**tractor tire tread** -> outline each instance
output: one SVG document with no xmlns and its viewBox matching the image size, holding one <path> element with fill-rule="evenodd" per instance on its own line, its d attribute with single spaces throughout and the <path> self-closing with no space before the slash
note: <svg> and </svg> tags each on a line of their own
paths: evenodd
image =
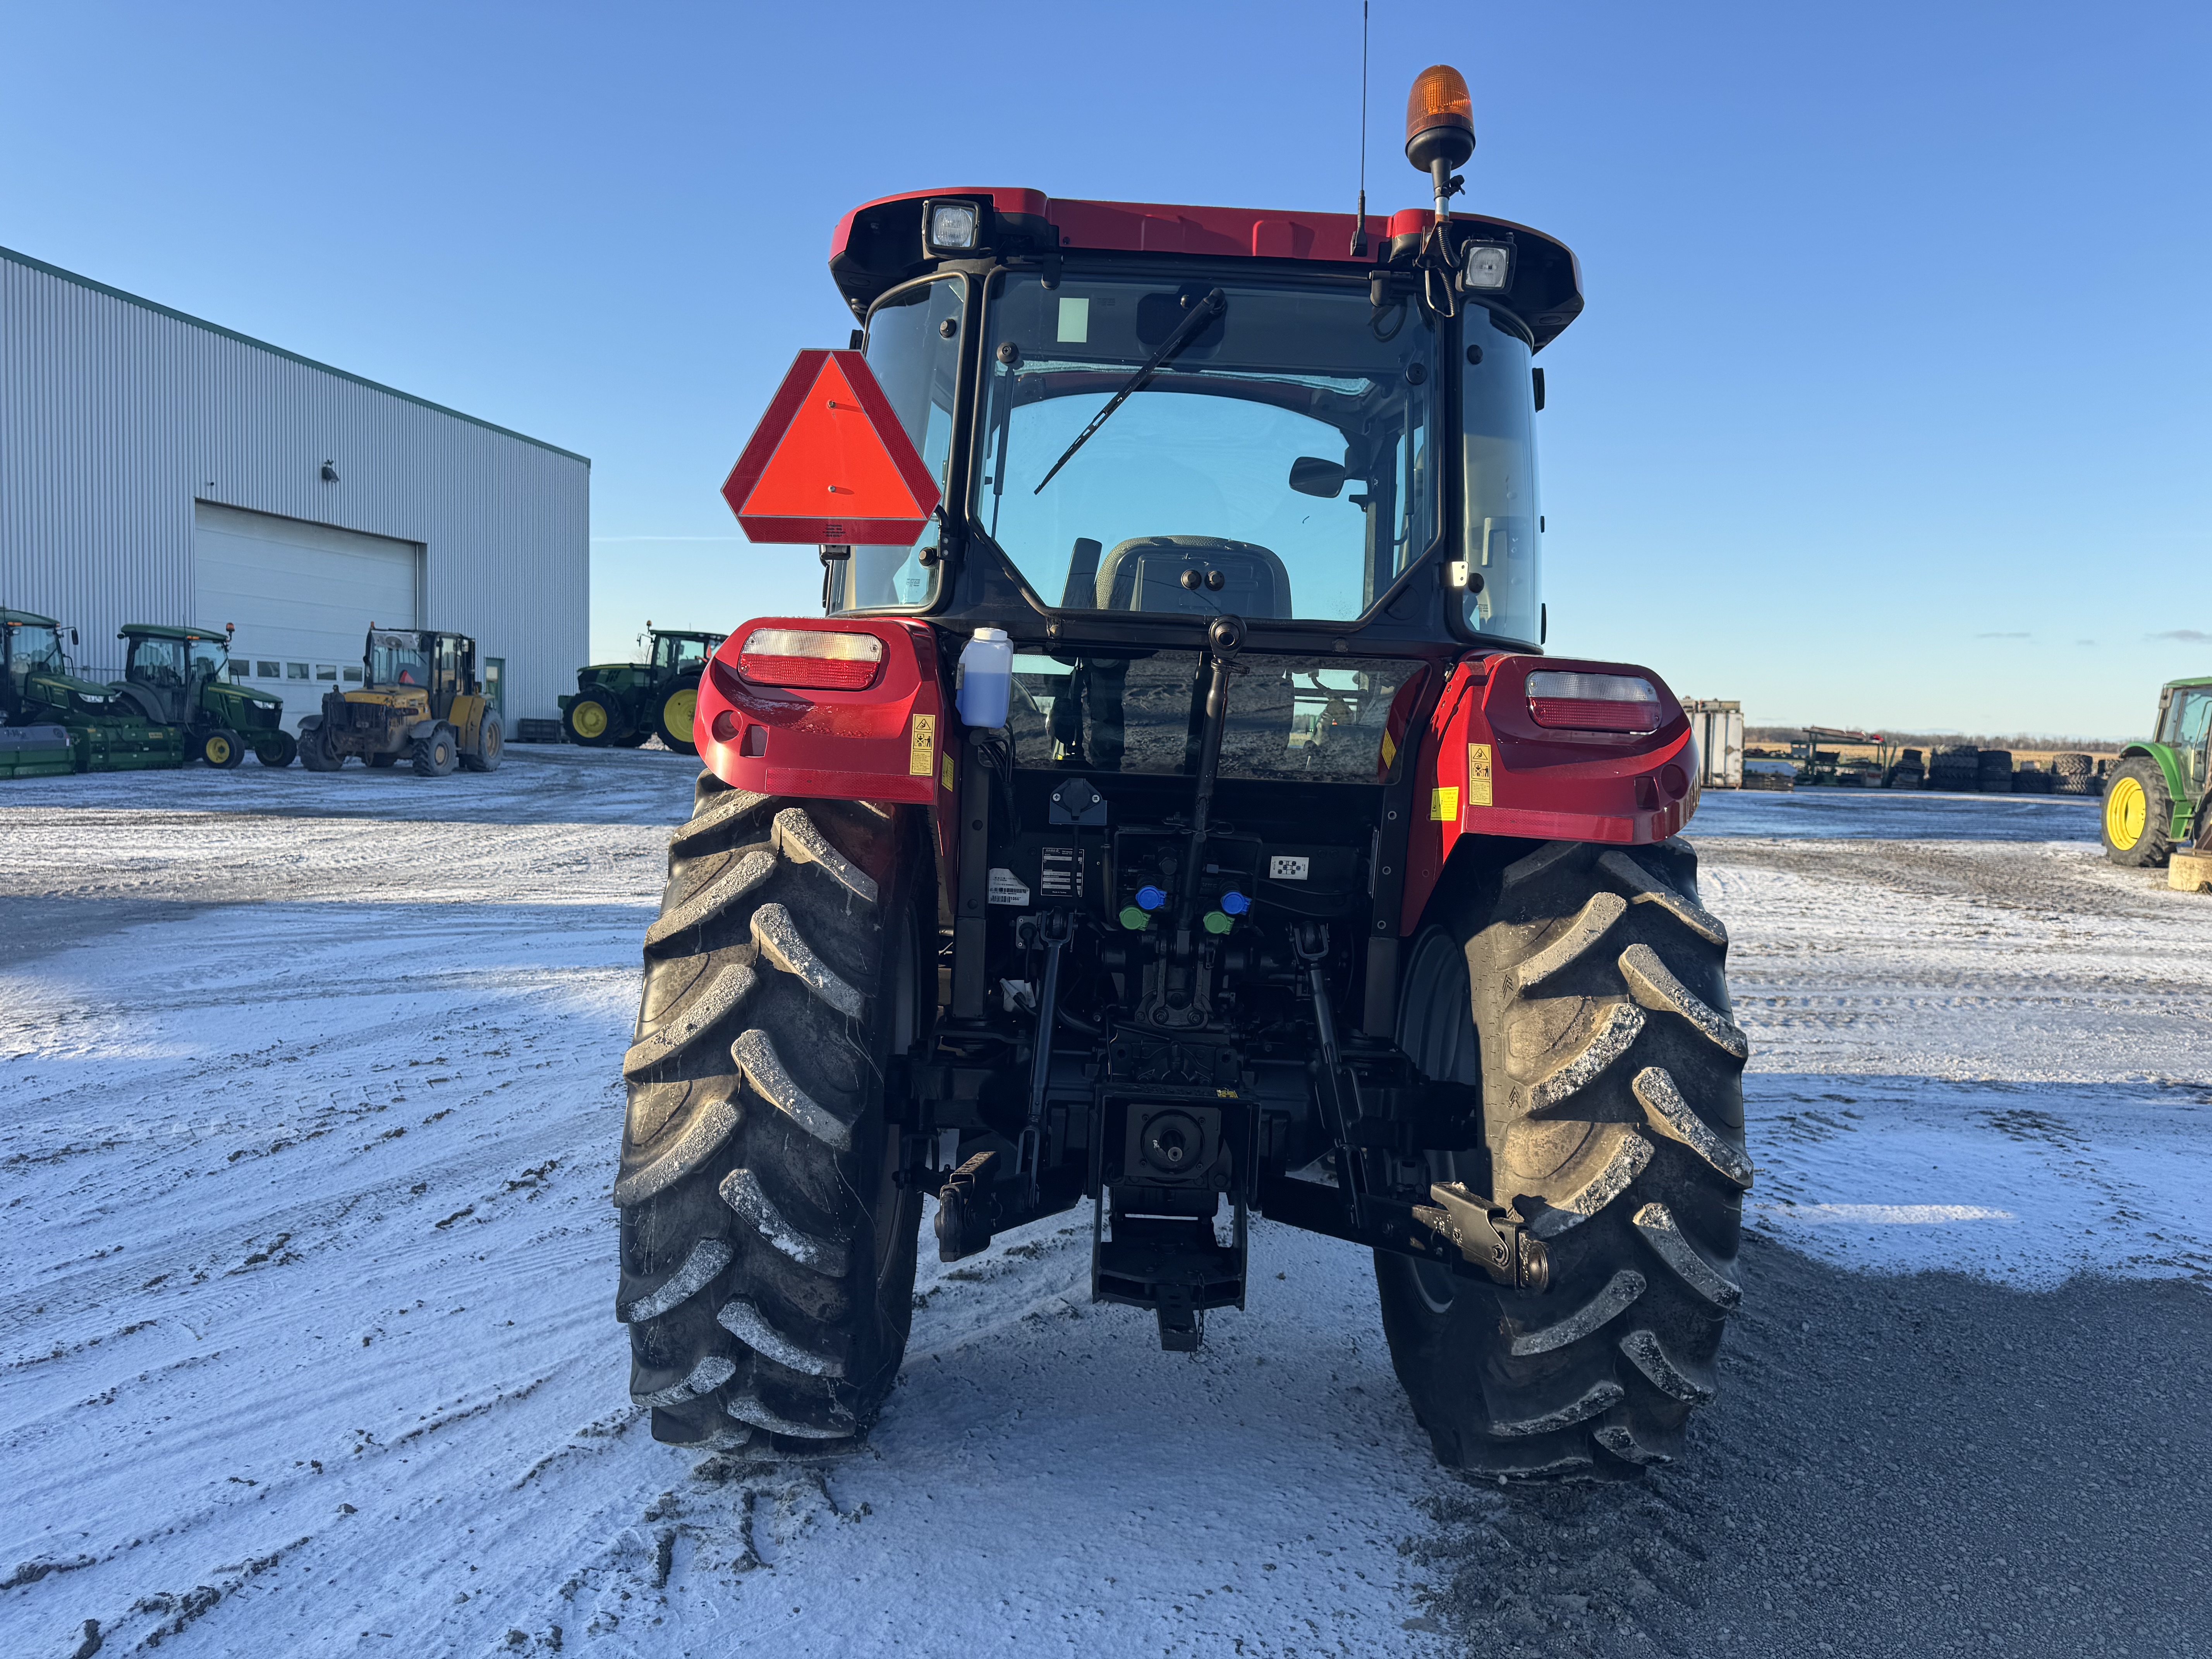
<svg viewBox="0 0 2212 1659">
<path fill-rule="evenodd" d="M 616 1304 L 631 1334 L 634 1393 L 657 1395 L 708 1376 L 697 1368 L 711 1358 L 729 1364 L 710 1390 L 654 1408 L 655 1438 L 701 1446 L 726 1436 L 772 1436 L 800 1443 L 851 1438 L 869 1426 L 893 1382 L 910 1322 L 919 1190 L 890 1184 L 897 1144 L 881 1103 L 888 1051 L 884 1013 L 899 919 L 909 907 L 898 872 L 918 842 L 907 819 L 866 811 L 854 803 L 775 799 L 728 788 L 709 773 L 700 777 L 691 822 L 672 836 L 660 918 L 649 933 L 637 1030 L 623 1062 L 629 1103 L 615 1196 L 622 1218 L 622 1273 Z"/>
<path fill-rule="evenodd" d="M 1482 1147 L 1429 1155 L 1475 1162 L 1498 1201 L 1514 1206 L 1547 1246 L 1551 1288 L 1540 1296 L 1454 1277 L 1442 1289 L 1408 1259 L 1377 1253 L 1376 1266 L 1393 1362 L 1441 1462 L 1487 1476 L 1523 1480 L 1626 1477 L 1680 1455 L 1688 1413 L 1708 1401 L 1726 1320 L 1741 1301 L 1734 1267 L 1752 1164 L 1742 1146 L 1741 1076 L 1749 1045 L 1735 1023 L 1725 981 L 1727 930 L 1699 901 L 1694 851 L 1680 839 L 1627 850 L 1559 842 L 1499 866 L 1450 872 L 1430 908 L 1431 923 L 1462 945 L 1485 1103 Z M 1601 894 L 1623 902 L 1618 918 L 1595 930 Z"/>
</svg>

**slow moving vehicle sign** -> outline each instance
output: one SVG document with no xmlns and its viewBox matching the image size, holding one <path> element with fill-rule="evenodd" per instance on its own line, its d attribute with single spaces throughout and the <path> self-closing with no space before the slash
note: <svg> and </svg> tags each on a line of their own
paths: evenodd
<svg viewBox="0 0 2212 1659">
<path fill-rule="evenodd" d="M 905 545 L 913 543 L 927 526 L 940 500 L 940 490 L 859 351 L 812 349 L 800 351 L 721 490 L 748 538 L 755 542 Z"/>
</svg>

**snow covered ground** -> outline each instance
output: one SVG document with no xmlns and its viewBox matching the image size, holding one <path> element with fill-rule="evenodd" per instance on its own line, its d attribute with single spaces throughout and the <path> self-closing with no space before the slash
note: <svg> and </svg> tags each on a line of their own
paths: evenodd
<svg viewBox="0 0 2212 1659">
<path fill-rule="evenodd" d="M 1450 1493 L 1389 1372 L 1366 1261 L 1349 1249 L 1260 1223 L 1250 1311 L 1215 1316 L 1199 1356 L 1159 1353 L 1147 1317 L 1085 1302 L 1088 1226 L 1080 1212 L 1003 1238 L 987 1256 L 947 1270 L 927 1258 L 906 1372 L 868 1447 L 812 1462 L 707 1458 L 654 1444 L 627 1396 L 623 1334 L 613 1322 L 611 1177 L 639 937 L 658 895 L 666 829 L 687 811 L 693 763 L 663 753 L 516 748 L 493 777 L 188 772 L 9 783 L 0 805 L 0 1208 L 10 1243 L 0 1292 L 0 1653 L 73 1654 L 95 1620 L 104 1652 L 775 1654 L 1012 1651 L 1383 1655 L 1436 1645 L 1418 1539 Z M 1731 926 L 1739 1016 L 1759 1045 L 1750 1091 L 1759 1229 L 1820 1261 L 1879 1273 L 1948 1265 L 2033 1291 L 2080 1272 L 2212 1280 L 2212 1035 L 2200 1012 L 2212 907 L 2099 861 L 2093 803 L 1821 793 L 1708 798 L 1698 823 L 1709 902 Z"/>
</svg>

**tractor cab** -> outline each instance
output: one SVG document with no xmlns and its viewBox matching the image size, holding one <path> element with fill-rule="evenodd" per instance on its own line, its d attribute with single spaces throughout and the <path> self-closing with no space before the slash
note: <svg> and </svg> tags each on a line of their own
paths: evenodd
<svg viewBox="0 0 2212 1659">
<path fill-rule="evenodd" d="M 350 702 L 418 708 L 422 714 L 445 719 L 457 697 L 481 694 L 476 674 L 476 642 L 469 635 L 431 630 L 387 630 L 371 629 L 365 650 L 362 690 L 342 694 Z"/>
<path fill-rule="evenodd" d="M 126 645 L 125 686 L 137 689 L 133 700 L 157 707 L 161 711 L 149 717 L 182 721 L 204 687 L 222 678 L 228 666 L 228 636 L 221 631 L 126 623 L 117 636 Z"/>
<path fill-rule="evenodd" d="M 725 636 L 720 634 L 697 632 L 676 632 L 650 629 L 653 643 L 650 665 L 658 674 L 696 676 L 704 671 L 705 664 Z"/>
<path fill-rule="evenodd" d="M 65 632 L 70 644 L 77 643 L 77 631 L 48 617 L 25 611 L 0 609 L 0 712 L 10 724 L 86 721 L 130 716 L 132 711 L 118 707 L 112 688 L 76 677 L 62 641 Z"/>
<path fill-rule="evenodd" d="M 296 753 L 296 744 L 281 727 L 283 701 L 270 693 L 232 683 L 228 677 L 231 628 L 191 628 L 135 623 L 125 624 L 117 636 L 125 643 L 125 678 L 112 686 L 119 699 L 147 720 L 188 727 L 187 750 L 218 768 L 235 768 L 250 747 L 264 765 L 287 766 Z"/>
<path fill-rule="evenodd" d="M 33 683 L 66 678 L 69 666 L 62 647 L 60 626 L 53 619 L 23 611 L 0 609 L 0 712 L 11 725 L 41 719 L 40 706 L 48 701 L 43 686 L 34 692 Z"/>
</svg>

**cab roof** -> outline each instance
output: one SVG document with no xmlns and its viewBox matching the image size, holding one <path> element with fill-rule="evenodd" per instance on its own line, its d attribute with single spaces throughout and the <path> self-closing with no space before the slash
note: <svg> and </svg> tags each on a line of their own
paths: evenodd
<svg viewBox="0 0 2212 1659">
<path fill-rule="evenodd" d="M 1428 210 L 1402 210 L 1391 216 L 1306 212 L 1053 198 L 1026 188 L 969 186 L 905 192 L 866 204 L 848 212 L 834 232 L 830 257 L 830 273 L 855 316 L 863 319 L 872 302 L 890 288 L 955 262 L 930 256 L 923 240 L 922 205 L 925 202 L 970 202 L 981 209 L 980 245 L 971 257 L 1044 260 L 1091 251 L 1328 266 L 1346 274 L 1409 263 L 1435 216 Z M 1583 308 L 1578 262 L 1566 246 L 1533 228 L 1486 216 L 1455 213 L 1453 224 L 1470 228 L 1480 240 L 1508 241 L 1514 248 L 1510 284 L 1499 296 L 1504 307 L 1528 325 L 1538 349 L 1558 336 Z M 1364 231 L 1364 252 L 1351 251 L 1355 228 Z"/>
<path fill-rule="evenodd" d="M 198 628 L 127 622 L 118 631 L 118 639 L 136 636 L 162 638 L 186 641 L 206 639 L 226 642 L 228 637 L 224 629 L 218 628 Z"/>
<path fill-rule="evenodd" d="M 58 628 L 61 625 L 56 619 L 27 611 L 0 608 L 0 625 L 10 626 L 27 625 Z"/>
</svg>

